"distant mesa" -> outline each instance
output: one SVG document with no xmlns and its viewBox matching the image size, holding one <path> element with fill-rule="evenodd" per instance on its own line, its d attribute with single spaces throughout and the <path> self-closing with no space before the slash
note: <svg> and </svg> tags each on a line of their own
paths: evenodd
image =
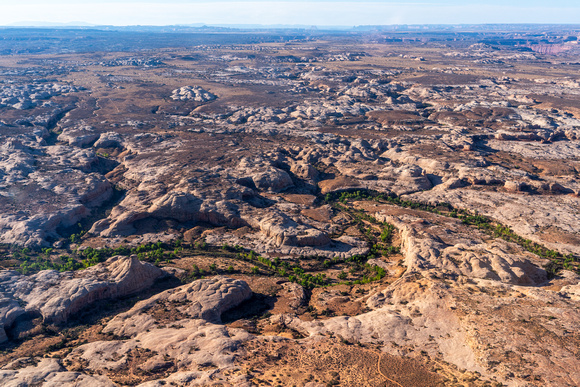
<svg viewBox="0 0 580 387">
<path fill-rule="evenodd" d="M 550 55 L 556 55 L 571 50 L 574 46 L 567 44 L 533 44 L 525 46 L 533 51 L 541 54 Z"/>
<path fill-rule="evenodd" d="M 14 27 L 92 27 L 97 25 L 80 21 L 74 21 L 63 23 L 56 22 L 36 21 L 22 21 L 18 22 L 12 23 L 7 26 Z"/>
</svg>

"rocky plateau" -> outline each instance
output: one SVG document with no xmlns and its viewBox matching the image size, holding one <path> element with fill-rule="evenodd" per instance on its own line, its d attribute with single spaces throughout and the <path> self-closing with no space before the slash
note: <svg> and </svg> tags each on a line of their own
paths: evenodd
<svg viewBox="0 0 580 387">
<path fill-rule="evenodd" d="M 339 34 L 313 32 L 307 37 L 223 33 L 215 45 L 209 33 L 199 45 L 171 43 L 141 51 L 82 48 L 77 41 L 66 53 L 51 47 L 39 53 L 0 54 L 0 382 L 4 386 L 362 386 L 576 386 L 580 384 L 580 95 L 578 30 L 528 34 L 527 45 L 514 44 L 510 32 L 420 34 L 396 32 L 354 33 L 348 39 Z"/>
</svg>

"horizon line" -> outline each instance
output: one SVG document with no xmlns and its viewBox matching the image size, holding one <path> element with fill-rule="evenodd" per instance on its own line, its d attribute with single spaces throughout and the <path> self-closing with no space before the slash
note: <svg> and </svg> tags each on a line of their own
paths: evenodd
<svg viewBox="0 0 580 387">
<path fill-rule="evenodd" d="M 64 28 L 70 27 L 87 28 L 110 27 L 148 27 L 152 28 L 175 27 L 195 28 L 212 27 L 224 27 L 239 28 L 243 27 L 260 28 L 269 28 L 273 27 L 280 28 L 321 28 L 319 27 L 342 28 L 377 27 L 426 27 L 424 26 L 434 27 L 438 26 L 445 27 L 480 26 L 576 26 L 580 27 L 580 22 L 576 23 L 525 22 L 509 23 L 408 23 L 386 24 L 357 24 L 353 25 L 327 24 L 301 24 L 297 23 L 293 24 L 287 23 L 260 24 L 254 23 L 202 23 L 180 24 L 95 24 L 78 21 L 68 22 L 23 21 L 0 25 L 0 28 L 23 28 L 27 27 L 46 28 L 53 28 L 57 27 Z"/>
</svg>

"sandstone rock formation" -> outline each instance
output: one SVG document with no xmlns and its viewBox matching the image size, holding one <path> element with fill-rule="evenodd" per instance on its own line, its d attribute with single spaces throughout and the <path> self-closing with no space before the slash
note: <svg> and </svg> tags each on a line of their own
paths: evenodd
<svg viewBox="0 0 580 387">
<path fill-rule="evenodd" d="M 4 342 L 8 339 L 5 332 L 19 317 L 27 315 L 32 316 L 39 314 L 46 323 L 61 323 L 65 322 L 78 311 L 99 300 L 114 299 L 136 293 L 150 287 L 154 281 L 164 275 L 163 271 L 150 264 L 140 262 L 135 256 L 131 257 L 114 256 L 105 262 L 76 273 L 70 272 L 61 273 L 51 270 L 42 271 L 32 276 L 24 276 L 12 271 L 0 270 L 0 290 L 2 294 L 1 325 L 0 339 Z"/>
<path fill-rule="evenodd" d="M 116 316 L 105 328 L 105 332 L 110 332 L 120 336 L 133 336 L 147 329 L 159 324 L 148 312 L 157 306 L 166 303 L 177 305 L 177 310 L 185 317 L 191 319 L 200 319 L 214 323 L 219 323 L 222 313 L 243 302 L 251 296 L 252 292 L 245 282 L 224 277 L 217 277 L 212 279 L 195 281 L 189 284 L 163 292 L 149 299 L 140 302 L 127 312 Z"/>
<path fill-rule="evenodd" d="M 217 96 L 209 92 L 198 86 L 184 86 L 180 88 L 173 90 L 171 97 L 174 100 L 186 101 L 189 100 L 197 102 L 206 102 L 211 101 L 217 98 Z"/>
<path fill-rule="evenodd" d="M 75 86 L 55 83 L 34 82 L 34 83 L 25 85 L 11 84 L 4 84 L 0 89 L 0 107 L 10 107 L 15 109 L 24 110 L 32 108 L 53 97 L 61 94 L 77 92 L 78 90 Z"/>
<path fill-rule="evenodd" d="M 233 369 L 235 354 L 241 341 L 249 340 L 252 336 L 240 329 L 230 329 L 218 324 L 222 313 L 249 298 L 253 293 L 245 282 L 222 277 L 208 280 L 200 280 L 158 294 L 137 304 L 128 312 L 118 315 L 105 327 L 104 332 L 127 339 L 95 342 L 80 346 L 62 360 L 45 359 L 37 363 L 31 358 L 29 367 L 23 368 L 15 362 L 4 367 L 0 372 L 1 379 L 13 383 L 30 383 L 44 379 L 47 383 L 67 385 L 78 383 L 92 383 L 99 386 L 117 385 L 106 376 L 94 376 L 87 374 L 106 369 L 113 373 L 126 369 L 135 354 L 143 352 L 145 359 L 139 366 L 141 371 L 156 373 L 175 368 L 178 372 L 172 374 L 167 380 L 156 380 L 142 385 L 162 385 L 173 380 L 192 385 L 202 385 L 213 379 L 214 371 L 192 371 L 198 367 L 218 367 L 222 370 Z M 79 364 L 83 364 L 81 372 L 66 371 Z"/>
<path fill-rule="evenodd" d="M 0 378 L 5 386 L 28 385 L 63 386 L 84 385 L 89 385 L 97 387 L 111 387 L 116 385 L 105 377 L 97 375 L 91 376 L 78 372 L 68 372 L 60 363 L 57 359 L 48 358 L 37 360 L 35 359 L 23 358 L 4 366 L 0 371 Z"/>
</svg>

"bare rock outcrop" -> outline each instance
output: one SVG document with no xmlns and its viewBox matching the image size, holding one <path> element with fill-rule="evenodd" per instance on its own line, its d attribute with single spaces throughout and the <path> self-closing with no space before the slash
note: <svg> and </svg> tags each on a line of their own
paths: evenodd
<svg viewBox="0 0 580 387">
<path fill-rule="evenodd" d="M 273 213 L 266 216 L 258 221 L 258 227 L 265 240 L 276 246 L 323 246 L 328 244 L 331 240 L 325 232 L 299 224 L 288 216 L 280 213 Z"/>
<path fill-rule="evenodd" d="M 306 290 L 300 285 L 296 283 L 290 282 L 286 282 L 282 284 L 284 290 L 289 294 L 285 295 L 290 299 L 289 306 L 290 308 L 296 310 L 305 305 L 307 300 Z"/>
<path fill-rule="evenodd" d="M 178 370 L 170 375 L 168 381 L 179 381 L 192 385 L 203 385 L 211 381 L 214 370 L 196 371 L 197 367 L 219 367 L 219 374 L 232 368 L 241 343 L 253 337 L 242 329 L 232 329 L 216 324 L 223 312 L 238 305 L 253 294 L 246 282 L 222 277 L 212 279 L 201 280 L 173 289 L 165 291 L 138 303 L 128 312 L 118 315 L 105 327 L 105 332 L 127 337 L 123 340 L 99 341 L 79 346 L 63 359 L 20 359 L 0 369 L 0 377 L 4 381 L 17 385 L 45 382 L 49 385 L 69 386 L 84 384 L 104 387 L 117 385 L 102 370 L 117 372 L 125 370 L 131 363 L 135 353 L 142 353 L 139 370 L 155 373 L 168 367 Z M 165 380 L 161 379 L 142 384 L 148 386 L 165 385 Z M 67 369 L 78 369 L 81 363 L 84 371 L 72 372 Z M 163 316 L 162 310 L 169 314 Z"/>
<path fill-rule="evenodd" d="M 41 315 L 44 321 L 50 323 L 64 323 L 72 314 L 98 300 L 112 299 L 136 293 L 146 289 L 152 285 L 154 281 L 165 274 L 162 270 L 148 263 L 140 262 L 135 256 L 131 257 L 115 256 L 102 263 L 78 272 L 65 272 L 61 273 L 51 270 L 42 271 L 32 276 L 24 276 L 12 271 L 0 271 L 0 292 L 2 296 L 2 306 L 0 310 L 2 334 L 2 339 L 6 340 L 5 330 L 20 316 L 27 314 L 33 315 L 37 314 Z"/>
<path fill-rule="evenodd" d="M 93 145 L 96 148 L 123 148 L 123 140 L 122 136 L 118 133 L 114 132 L 105 132 L 100 135 Z"/>
<path fill-rule="evenodd" d="M 129 311 L 119 315 L 109 322 L 104 331 L 113 333 L 119 336 L 132 336 L 148 328 L 154 327 L 157 322 L 148 312 L 152 311 L 154 307 L 167 303 L 177 305 L 177 309 L 185 318 L 194 319 L 201 319 L 211 322 L 219 323 L 221 314 L 251 297 L 252 292 L 245 281 L 231 279 L 226 277 L 217 277 L 212 279 L 199 280 L 175 289 L 167 290 L 137 304 Z"/>
<path fill-rule="evenodd" d="M 461 326 L 460 321 L 447 306 L 452 300 L 443 294 L 442 289 L 439 285 L 430 286 L 428 289 L 420 290 L 415 285 L 403 282 L 388 290 L 399 294 L 389 296 L 388 301 L 392 304 L 402 300 L 406 306 L 383 303 L 376 310 L 353 317 L 346 316 L 334 317 L 327 320 L 307 322 L 289 315 L 270 317 L 274 321 L 281 320 L 285 325 L 297 330 L 307 336 L 332 334 L 352 342 L 366 343 L 378 341 L 397 344 L 395 346 L 385 345 L 383 350 L 396 355 L 400 355 L 397 345 L 415 344 L 431 342 L 426 351 L 433 353 L 440 351 L 444 360 L 463 368 L 481 372 L 482 368 L 478 363 L 477 356 L 468 344 L 468 338 Z M 417 329 L 413 327 L 421 325 L 422 329 Z M 420 298 L 415 292 L 421 293 Z M 416 309 L 420 313 L 413 313 Z"/>
<path fill-rule="evenodd" d="M 0 88 L 0 107 L 4 107 L 8 106 L 14 109 L 24 110 L 33 108 L 41 104 L 52 97 L 62 94 L 77 92 L 79 90 L 76 86 L 54 83 L 49 83 L 40 81 L 27 84 L 3 84 Z"/>
<path fill-rule="evenodd" d="M 580 254 L 580 249 L 577 242 L 580 226 L 578 206 L 578 199 L 572 196 L 552 195 L 524 195 L 517 193 L 508 193 L 477 191 L 467 188 L 449 190 L 434 190 L 408 195 L 410 199 L 428 203 L 449 203 L 457 208 L 470 210 L 476 208 L 480 214 L 487 216 L 511 227 L 514 232 L 529 239 L 565 253 Z"/>
<path fill-rule="evenodd" d="M 174 100 L 186 101 L 205 102 L 216 100 L 217 96 L 199 86 L 183 86 L 183 87 L 173 90 L 171 97 Z"/>
<path fill-rule="evenodd" d="M 237 172 L 239 176 L 238 182 L 243 185 L 250 185 L 262 191 L 276 192 L 280 192 L 293 186 L 294 185 L 291 176 L 285 171 L 272 165 L 271 166 L 271 161 L 267 161 L 262 158 L 253 159 L 247 158 L 243 158 L 239 163 Z"/>
<path fill-rule="evenodd" d="M 377 218 L 395 225 L 401 232 L 402 243 L 401 248 L 405 256 L 405 263 L 409 271 L 430 271 L 464 276 L 474 278 L 488 279 L 516 285 L 525 285 L 532 286 L 542 284 L 547 281 L 547 272 L 540 267 L 545 261 L 532 254 L 514 253 L 514 246 L 502 240 L 485 240 L 484 235 L 474 235 L 470 238 L 462 237 L 454 239 L 453 235 L 460 235 L 459 230 L 461 226 L 460 222 L 448 221 L 443 225 L 407 216 L 404 222 L 399 218 L 378 213 Z M 414 222 L 415 226 L 410 225 Z"/>
<path fill-rule="evenodd" d="M 99 134 L 90 126 L 86 125 L 82 125 L 63 129 L 62 133 L 58 136 L 57 140 L 65 142 L 72 146 L 81 147 L 88 145 L 94 142 L 99 138 Z"/>
<path fill-rule="evenodd" d="M 144 350 L 152 355 L 140 366 L 141 370 L 153 370 L 157 365 L 169 362 L 178 370 L 171 378 L 187 380 L 189 385 L 198 385 L 208 381 L 209 373 L 194 370 L 200 366 L 210 365 L 219 367 L 220 373 L 232 367 L 240 343 L 253 337 L 244 330 L 228 328 L 218 324 L 223 312 L 236 306 L 251 297 L 252 292 L 246 282 L 223 277 L 199 280 L 173 289 L 167 290 L 137 304 L 129 311 L 118 315 L 106 325 L 104 331 L 126 339 L 122 340 L 99 341 L 83 345 L 77 348 L 64 359 L 65 364 L 85 364 L 87 369 L 92 371 L 104 369 L 115 371 L 124 369 L 131 361 L 131 353 Z M 159 385 L 153 382 L 145 385 Z"/>
<path fill-rule="evenodd" d="M 56 229 L 69 227 L 95 212 L 93 210 L 112 197 L 113 191 L 111 183 L 102 175 L 94 171 L 100 161 L 93 150 L 61 145 L 46 147 L 42 146 L 28 137 L 23 139 L 8 141 L 0 147 L 0 175 L 2 179 L 0 186 L 0 242 L 24 245 L 48 245 L 48 241 L 61 238 Z"/>
<path fill-rule="evenodd" d="M 0 379 L 4 386 L 42 385 L 47 387 L 88 385 L 96 387 L 113 387 L 116 385 L 106 377 L 98 375 L 89 375 L 84 373 L 68 371 L 62 365 L 58 359 L 50 358 L 39 359 L 23 358 L 12 362 L 0 369 Z"/>
</svg>

